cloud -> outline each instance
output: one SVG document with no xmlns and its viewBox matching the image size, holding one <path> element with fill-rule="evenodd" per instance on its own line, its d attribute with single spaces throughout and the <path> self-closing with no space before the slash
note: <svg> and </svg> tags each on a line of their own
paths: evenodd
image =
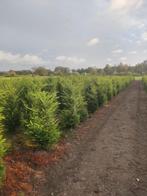
<svg viewBox="0 0 147 196">
<path fill-rule="evenodd" d="M 3 65 L 42 65 L 46 63 L 42 58 L 36 55 L 27 54 L 23 55 L 19 54 L 13 54 L 9 52 L 7 52 L 0 50 L 0 64 Z"/>
<path fill-rule="evenodd" d="M 137 51 L 131 51 L 128 53 L 133 54 L 137 54 Z"/>
<path fill-rule="evenodd" d="M 96 45 L 100 42 L 99 38 L 95 37 L 95 38 L 90 39 L 87 43 L 88 46 L 92 46 Z"/>
<path fill-rule="evenodd" d="M 57 55 L 56 60 L 61 61 L 66 60 L 68 58 L 65 56 L 58 56 Z"/>
<path fill-rule="evenodd" d="M 111 4 L 110 6 L 111 10 L 120 11 L 120 10 L 129 11 L 131 9 L 137 9 L 142 6 L 143 2 L 143 0 L 111 0 Z"/>
<path fill-rule="evenodd" d="M 123 50 L 121 49 L 115 49 L 117 50 L 113 50 L 112 53 L 115 54 L 119 54 L 123 52 Z"/>
<path fill-rule="evenodd" d="M 147 50 L 143 50 L 143 53 L 146 54 L 147 52 Z"/>
<path fill-rule="evenodd" d="M 58 61 L 72 64 L 78 64 L 86 62 L 86 59 L 84 58 L 73 57 L 67 56 L 57 56 L 56 59 Z"/>
<path fill-rule="evenodd" d="M 50 2 L 47 0 L 32 0 L 33 3 L 38 5 L 41 6 L 45 6 L 49 5 Z"/>
<path fill-rule="evenodd" d="M 140 23 L 138 26 L 139 29 L 143 29 L 146 25 L 144 23 Z"/>
<path fill-rule="evenodd" d="M 125 61 L 127 60 L 127 57 L 121 57 L 120 60 L 124 62 Z"/>
<path fill-rule="evenodd" d="M 132 39 L 128 39 L 128 42 L 133 43 L 133 40 Z"/>
<path fill-rule="evenodd" d="M 110 62 L 113 60 L 111 58 L 107 58 L 107 61 Z"/>
<path fill-rule="evenodd" d="M 141 40 L 137 40 L 136 43 L 137 45 L 141 45 Z"/>
<path fill-rule="evenodd" d="M 145 41 L 147 41 L 147 32 L 144 32 L 142 35 L 142 39 Z"/>
<path fill-rule="evenodd" d="M 147 35 L 142 33 L 147 32 L 147 11 L 147 1 L 143 0 L 103 0 L 105 1 L 95 0 L 92 1 L 86 0 L 83 5 L 83 0 L 76 1 L 68 0 L 56 0 L 52 1 L 46 0 L 27 0 L 19 2 L 16 0 L 10 1 L 6 0 L 1 2 L 0 9 L 0 22 L 1 26 L 0 47 L 1 53 L 0 70 L 9 69 L 20 69 L 25 67 L 27 69 L 34 66 L 28 65 L 26 64 L 39 64 L 47 66 L 51 68 L 57 65 L 77 66 L 78 68 L 95 65 L 101 67 L 107 63 L 112 59 L 111 63 L 116 64 L 120 62 L 120 56 L 127 56 L 127 63 L 134 64 L 147 58 L 146 53 L 142 52 L 147 49 L 146 44 Z M 137 55 L 130 54 L 131 51 L 138 51 Z M 46 59 L 50 59 L 50 62 L 46 64 Z M 79 58 L 83 56 L 86 60 Z M 84 16 L 84 20 L 79 20 Z M 6 53 L 4 59 L 4 54 L 2 52 Z M 5 51 L 10 51 L 11 53 Z"/>
<path fill-rule="evenodd" d="M 78 69 L 78 68 L 87 66 L 87 60 L 85 58 L 81 58 L 74 56 L 65 56 L 61 55 L 63 56 L 57 56 L 53 62 L 52 63 L 55 67 L 60 66 L 69 67 L 71 69 Z"/>
</svg>

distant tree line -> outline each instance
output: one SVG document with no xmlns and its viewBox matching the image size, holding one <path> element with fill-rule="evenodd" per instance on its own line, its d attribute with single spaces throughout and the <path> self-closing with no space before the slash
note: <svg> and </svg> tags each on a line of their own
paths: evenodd
<svg viewBox="0 0 147 196">
<path fill-rule="evenodd" d="M 68 67 L 60 66 L 58 66 L 53 70 L 48 69 L 42 66 L 32 68 L 32 70 L 10 70 L 6 72 L 0 72 L 0 76 L 9 76 L 26 75 L 30 75 L 34 76 L 36 75 L 41 76 L 58 75 L 75 74 L 79 75 L 80 74 L 84 75 L 85 74 L 104 75 L 142 75 L 146 75 L 147 73 L 147 61 L 144 61 L 144 62 L 134 65 L 136 66 L 132 66 L 125 64 L 121 63 L 118 65 L 113 66 L 108 64 L 103 68 L 92 67 L 75 69 L 70 70 Z"/>
</svg>

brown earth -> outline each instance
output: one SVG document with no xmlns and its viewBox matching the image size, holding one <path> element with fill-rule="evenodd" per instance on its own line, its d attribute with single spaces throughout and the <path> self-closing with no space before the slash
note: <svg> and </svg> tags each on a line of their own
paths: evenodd
<svg viewBox="0 0 147 196">
<path fill-rule="evenodd" d="M 79 126 L 73 133 L 71 136 L 64 139 L 54 152 L 50 153 L 42 152 L 31 152 L 29 155 L 24 153 L 12 157 L 7 157 L 7 163 L 13 162 L 11 164 L 25 163 L 25 167 L 23 167 L 22 174 L 28 171 L 27 167 L 31 168 L 32 173 L 30 173 L 31 178 L 28 179 L 21 184 L 26 185 L 31 190 L 27 192 L 24 188 L 21 188 L 13 190 L 13 186 L 11 191 L 4 191 L 2 195 L 22 195 L 21 190 L 26 193 L 23 195 L 38 196 L 118 196 L 147 196 L 147 95 L 143 90 L 142 83 L 136 80 L 129 88 L 122 92 L 104 107 L 100 109 L 86 121 Z M 15 181 L 14 185 L 19 184 L 22 180 L 19 175 Z M 17 172 L 21 167 L 19 166 L 15 172 Z M 10 177 L 6 180 L 8 185 Z M 38 160 L 40 160 L 39 164 L 37 165 Z M 15 194 L 11 194 L 14 190 Z"/>
</svg>

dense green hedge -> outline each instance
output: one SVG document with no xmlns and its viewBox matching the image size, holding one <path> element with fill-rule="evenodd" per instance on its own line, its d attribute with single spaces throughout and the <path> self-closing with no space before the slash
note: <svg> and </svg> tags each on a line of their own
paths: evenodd
<svg viewBox="0 0 147 196">
<path fill-rule="evenodd" d="M 2 114 L 4 118 L 3 122 L 5 130 L 11 132 L 19 131 L 26 135 L 29 140 L 34 143 L 38 146 L 42 148 L 49 148 L 53 144 L 57 142 L 60 136 L 65 130 L 69 130 L 73 128 L 78 125 L 81 121 L 85 120 L 90 114 L 94 112 L 102 105 L 103 105 L 123 89 L 131 82 L 132 78 L 127 76 L 121 77 L 116 76 L 114 77 L 107 77 L 85 76 L 64 76 L 62 77 L 38 78 L 17 78 L 1 79 L 0 82 L 1 96 L 0 101 L 0 105 L 3 109 Z"/>
<path fill-rule="evenodd" d="M 46 149 L 50 148 L 53 144 L 57 143 L 61 135 L 67 130 L 71 130 L 90 115 L 96 111 L 99 107 L 103 105 L 122 90 L 128 86 L 133 79 L 130 77 L 107 77 L 85 76 L 62 76 L 64 77 L 36 78 L 27 77 L 25 78 L 1 78 L 0 81 L 0 184 L 4 174 L 4 167 L 2 159 L 6 151 L 6 147 L 5 140 L 3 136 L 3 132 L 10 132 L 15 134 L 16 131 L 22 133 L 28 141 L 37 146 Z M 143 79 L 146 89 L 147 87 L 147 78 Z"/>
<path fill-rule="evenodd" d="M 58 104 L 57 103 L 55 94 L 49 94 L 45 92 L 38 91 L 31 94 L 31 100 L 32 102 L 31 106 L 27 106 L 26 104 L 26 111 L 28 111 L 29 117 L 24 120 L 25 130 L 25 134 L 31 138 L 33 142 L 37 143 L 39 147 L 44 148 L 48 148 L 52 146 L 53 144 L 57 142 L 60 136 L 60 133 L 58 128 L 58 124 L 56 118 L 56 113 Z"/>
<path fill-rule="evenodd" d="M 3 158 L 5 154 L 6 150 L 6 145 L 5 140 L 3 136 L 3 127 L 2 122 L 4 118 L 2 114 L 1 113 L 1 108 L 0 110 L 0 188 L 1 186 L 2 180 L 4 176 L 5 172 L 5 168 L 3 162 Z"/>
</svg>

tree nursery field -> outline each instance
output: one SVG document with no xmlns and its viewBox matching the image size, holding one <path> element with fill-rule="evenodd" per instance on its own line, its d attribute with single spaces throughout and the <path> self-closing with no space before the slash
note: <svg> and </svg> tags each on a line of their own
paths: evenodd
<svg viewBox="0 0 147 196">
<path fill-rule="evenodd" d="M 114 194 L 131 195 L 136 191 L 138 195 L 145 195 L 146 191 L 145 185 L 147 181 L 146 176 L 141 173 L 143 171 L 147 172 L 145 161 L 147 157 L 145 150 L 147 136 L 146 131 L 146 116 L 147 96 L 144 89 L 147 89 L 147 76 L 140 80 L 134 81 L 133 77 L 129 76 L 71 76 L 31 77 L 16 77 L 0 78 L 0 177 L 1 195 L 65 195 L 101 195 L 99 196 L 109 195 L 110 192 Z M 117 186 L 119 182 L 122 186 Z"/>
</svg>

